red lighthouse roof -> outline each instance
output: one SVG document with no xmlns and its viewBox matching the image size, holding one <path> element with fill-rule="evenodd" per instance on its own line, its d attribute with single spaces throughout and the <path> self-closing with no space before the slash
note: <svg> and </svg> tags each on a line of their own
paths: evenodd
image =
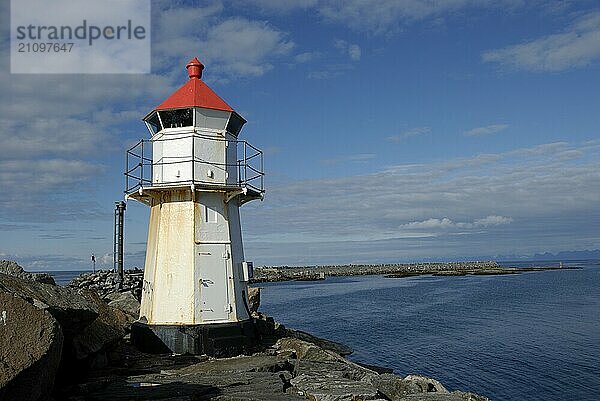
<svg viewBox="0 0 600 401">
<path fill-rule="evenodd" d="M 189 80 L 169 97 L 156 107 L 155 110 L 163 110 L 180 108 L 197 107 L 233 112 L 234 110 L 210 88 L 201 80 L 202 73 L 204 66 L 196 57 L 186 65 L 189 77 Z"/>
</svg>

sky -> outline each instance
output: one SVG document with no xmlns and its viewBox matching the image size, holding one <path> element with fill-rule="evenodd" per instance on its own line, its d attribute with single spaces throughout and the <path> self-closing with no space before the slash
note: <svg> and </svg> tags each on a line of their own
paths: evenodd
<svg viewBox="0 0 600 401">
<path fill-rule="evenodd" d="M 95 253 L 100 268 L 112 268 L 113 202 L 123 199 L 125 150 L 148 133 L 141 119 L 187 80 L 185 64 L 196 55 L 206 66 L 202 79 L 248 121 L 240 136 L 265 152 L 266 199 L 245 204 L 241 211 L 246 258 L 258 265 L 299 265 L 481 259 L 524 257 L 537 253 L 600 248 L 600 7 L 597 1 L 515 0 L 297 0 L 152 1 L 152 73 L 146 74 L 10 74 L 9 45 L 9 1 L 0 2 L 0 259 L 15 259 L 28 270 L 90 270 L 90 254 Z M 129 200 L 125 223 L 125 267 L 143 266 L 149 209 Z"/>
</svg>

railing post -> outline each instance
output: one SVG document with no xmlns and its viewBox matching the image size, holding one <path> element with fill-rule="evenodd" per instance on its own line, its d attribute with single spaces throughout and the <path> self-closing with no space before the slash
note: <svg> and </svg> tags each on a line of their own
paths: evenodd
<svg viewBox="0 0 600 401">
<path fill-rule="evenodd" d="M 129 189 L 128 180 L 128 174 L 129 168 L 128 163 L 129 155 L 129 151 L 127 151 L 126 154 L 126 167 L 124 172 L 125 178 L 125 193 L 127 193 Z"/>
<path fill-rule="evenodd" d="M 247 176 L 247 143 L 248 142 L 244 141 L 244 162 L 244 184 L 246 184 Z"/>
<path fill-rule="evenodd" d="M 140 179 L 140 187 L 143 187 L 144 166 L 144 141 L 142 138 L 141 145 L 141 157 L 140 162 L 141 166 Z"/>
<path fill-rule="evenodd" d="M 260 151 L 260 167 L 261 181 L 261 185 L 260 190 L 263 191 L 264 189 L 264 162 L 263 153 L 264 152 Z"/>
</svg>

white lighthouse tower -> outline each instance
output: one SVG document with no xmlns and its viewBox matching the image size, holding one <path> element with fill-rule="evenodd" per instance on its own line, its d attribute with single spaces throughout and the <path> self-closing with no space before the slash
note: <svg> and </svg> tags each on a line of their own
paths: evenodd
<svg viewBox="0 0 600 401">
<path fill-rule="evenodd" d="M 142 202 L 150 207 L 150 213 L 140 317 L 132 329 L 132 341 L 141 349 L 150 351 L 218 355 L 229 355 L 242 352 L 252 343 L 255 332 L 248 307 L 247 283 L 252 274 L 252 263 L 245 260 L 242 242 L 239 207 L 246 202 L 264 197 L 262 151 L 237 138 L 245 120 L 201 80 L 204 66 L 195 58 L 187 64 L 189 80 L 143 119 L 152 137 L 148 140 L 142 140 L 127 151 L 126 184 L 126 197 Z"/>
</svg>

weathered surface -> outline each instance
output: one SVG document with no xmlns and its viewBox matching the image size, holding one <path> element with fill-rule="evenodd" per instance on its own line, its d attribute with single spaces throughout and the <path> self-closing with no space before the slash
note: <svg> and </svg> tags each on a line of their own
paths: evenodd
<svg viewBox="0 0 600 401">
<path fill-rule="evenodd" d="M 379 398 L 378 391 L 370 382 L 370 378 L 377 373 L 349 361 L 334 352 L 323 349 L 314 344 L 294 338 L 288 338 L 279 339 L 274 348 L 280 352 L 291 351 L 296 357 L 294 369 L 294 377 L 290 380 L 290 384 L 295 391 L 313 400 L 325 400 L 329 401 L 346 400 L 373 400 Z"/>
<path fill-rule="evenodd" d="M 92 292 L 22 280 L 16 277 L 0 274 L 0 294 L 18 298 L 41 311 L 45 311 L 58 321 L 64 336 L 62 346 L 61 359 L 57 375 L 57 382 L 64 383 L 73 380 L 90 368 L 105 365 L 107 361 L 106 350 L 123 339 L 128 323 L 124 313 L 109 306 L 100 299 L 98 295 Z"/>
<path fill-rule="evenodd" d="M 46 284 L 56 285 L 56 284 L 52 276 L 46 273 L 31 273 L 24 271 L 24 269 L 14 261 L 4 260 L 0 260 L 0 273 L 1 273 L 21 278 L 22 279 L 39 282 Z"/>
<path fill-rule="evenodd" d="M 257 312 L 259 308 L 260 304 L 260 288 L 256 287 L 248 287 L 248 292 L 249 308 L 252 313 Z"/>
<path fill-rule="evenodd" d="M 124 273 L 124 280 L 120 284 L 117 275 L 117 274 L 110 270 L 99 270 L 95 272 L 82 273 L 81 275 L 73 279 L 67 286 L 75 288 L 92 290 L 96 292 L 104 299 L 108 294 L 116 292 L 131 292 L 140 302 L 141 298 L 143 279 L 143 270 L 137 269 L 127 270 Z"/>
<path fill-rule="evenodd" d="M 471 393 L 468 393 L 457 391 L 450 393 L 437 393 L 433 392 L 427 393 L 419 393 L 407 395 L 397 399 L 400 401 L 491 401 L 486 397 L 482 396 Z"/>
<path fill-rule="evenodd" d="M 305 332 L 298 330 L 291 329 L 287 329 L 285 334 L 287 337 L 291 337 L 311 343 L 317 345 L 317 346 L 326 350 L 332 351 L 342 356 L 346 356 L 352 354 L 353 350 L 348 346 L 344 344 L 340 343 L 317 337 Z"/>
<path fill-rule="evenodd" d="M 109 306 L 122 311 L 130 318 L 134 320 L 139 319 L 140 303 L 136 297 L 131 292 L 128 291 L 124 292 L 114 292 L 109 294 L 105 297 L 105 301 L 107 301 Z"/>
<path fill-rule="evenodd" d="M 290 387 L 286 384 L 291 376 L 292 365 L 284 355 L 274 355 L 260 354 L 222 359 L 210 359 L 189 356 L 149 355 L 140 353 L 124 345 L 119 351 L 124 358 L 123 362 L 130 364 L 128 368 L 122 367 L 115 369 L 111 367 L 98 371 L 96 376 L 89 381 L 71 389 L 64 397 L 91 399 L 99 401 L 142 400 L 216 400 L 222 401 L 239 400 L 300 400 L 305 399 L 296 394 L 284 392 Z"/>
<path fill-rule="evenodd" d="M 22 299 L 9 294 L 0 292 L 0 400 L 5 401 L 17 400 L 24 401 L 45 400 L 51 393 L 60 359 L 63 341 L 63 336 L 59 324 L 48 312 L 39 309 Z"/>
<path fill-rule="evenodd" d="M 65 338 L 72 337 L 82 330 L 95 320 L 98 315 L 97 305 L 76 290 L 63 287 L 35 282 L 26 281 L 12 276 L 0 274 L 0 292 L 14 295 L 24 299 L 40 309 L 46 310 L 60 323 Z"/>
<path fill-rule="evenodd" d="M 353 400 L 374 400 L 379 399 L 378 391 L 373 386 L 366 382 L 356 381 L 332 375 L 322 376 L 324 375 L 311 375 L 301 374 L 290 380 L 290 383 L 299 394 L 305 395 L 308 399 L 316 401 L 330 401 Z"/>
<path fill-rule="evenodd" d="M 83 359 L 106 348 L 107 346 L 115 344 L 122 339 L 126 332 L 126 328 L 128 325 L 128 320 L 125 314 L 121 311 L 113 308 L 101 300 L 97 294 L 90 292 L 86 292 L 85 297 L 95 304 L 98 313 L 98 317 L 73 338 L 72 342 L 74 354 L 77 359 Z"/>
<path fill-rule="evenodd" d="M 437 380 L 422 376 L 418 375 L 409 375 L 404 378 L 404 381 L 410 383 L 417 386 L 421 389 L 421 392 L 427 392 L 448 393 L 448 390 Z"/>
<path fill-rule="evenodd" d="M 381 394 L 391 401 L 490 401 L 485 397 L 471 393 L 458 391 L 450 392 L 438 381 L 427 377 L 416 375 L 409 375 L 403 379 L 393 374 L 381 374 L 370 378 L 371 382 Z"/>
<path fill-rule="evenodd" d="M 308 399 L 314 401 L 367 400 L 480 401 L 489 401 L 484 397 L 458 392 L 448 393 L 438 381 L 418 376 L 409 376 L 405 380 L 393 375 L 382 375 L 347 360 L 334 352 L 322 349 L 314 344 L 294 338 L 283 338 L 273 347 L 255 355 L 221 359 L 179 355 L 150 355 L 142 353 L 125 344 L 121 344 L 111 359 L 111 364 L 103 369 L 98 369 L 85 381 L 61 394 L 59 399 L 106 401 L 145 400 L 184 400 L 188 401 L 209 400 L 231 401 L 236 400 L 272 400 L 279 401 Z M 397 382 L 401 384 L 402 392 L 397 391 Z"/>
</svg>

